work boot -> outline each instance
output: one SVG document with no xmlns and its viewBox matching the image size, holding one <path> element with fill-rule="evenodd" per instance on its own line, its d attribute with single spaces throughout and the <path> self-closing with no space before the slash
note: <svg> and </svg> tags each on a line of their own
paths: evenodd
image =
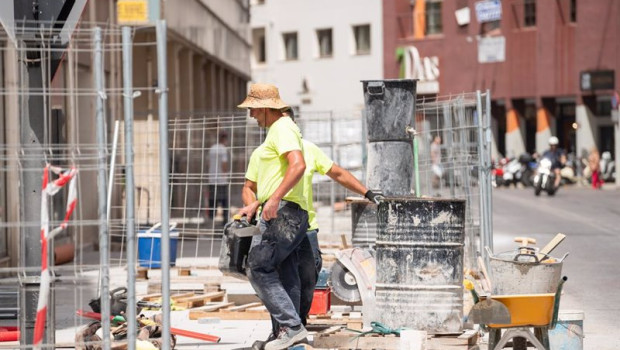
<svg viewBox="0 0 620 350">
<path fill-rule="evenodd" d="M 255 341 L 252 346 L 252 350 L 264 350 L 265 344 L 276 339 L 276 336 L 272 333 L 270 333 L 267 339 L 268 340 L 263 341 L 259 340 Z"/>
<path fill-rule="evenodd" d="M 275 340 L 268 342 L 265 346 L 264 350 L 281 350 L 286 349 L 291 346 L 306 339 L 308 333 L 303 325 L 299 325 L 297 329 L 290 328 L 286 327 L 281 327 L 277 337 Z"/>
</svg>

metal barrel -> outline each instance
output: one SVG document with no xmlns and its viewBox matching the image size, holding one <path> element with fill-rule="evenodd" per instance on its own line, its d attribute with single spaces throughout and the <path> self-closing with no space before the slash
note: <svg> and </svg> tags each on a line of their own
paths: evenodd
<svg viewBox="0 0 620 350">
<path fill-rule="evenodd" d="M 411 140 L 411 135 L 407 133 L 407 126 L 414 126 L 416 90 L 416 80 L 407 79 L 399 80 L 374 80 L 362 81 L 364 94 L 366 127 L 368 144 L 367 149 L 367 187 L 375 191 L 381 191 L 384 195 L 393 196 L 409 195 L 413 171 L 413 152 Z"/>
<path fill-rule="evenodd" d="M 417 80 L 407 79 L 401 79 L 397 80 L 372 80 L 362 81 L 363 85 L 368 137 L 368 142 L 384 141 L 407 140 L 411 141 L 411 137 L 406 133 L 406 126 L 413 126 L 414 121 L 416 92 L 416 84 Z"/>
<path fill-rule="evenodd" d="M 367 188 L 374 190 L 380 190 L 385 196 L 403 196 L 411 194 L 411 187 L 413 172 L 413 158 L 412 145 L 411 141 L 391 141 L 389 142 L 373 142 L 368 144 L 367 149 Z"/>
<path fill-rule="evenodd" d="M 376 244 L 376 305 L 378 317 L 381 322 L 392 328 L 405 327 L 422 330 L 432 333 L 450 333 L 462 331 L 463 299 L 462 287 L 465 223 L 465 200 L 455 199 L 424 199 L 412 197 L 389 197 L 378 206 L 378 234 Z"/>
<path fill-rule="evenodd" d="M 364 198 L 358 197 L 360 198 L 348 198 L 351 202 L 352 232 L 352 246 L 359 248 L 374 248 L 377 235 L 377 205 L 368 201 Z"/>
</svg>

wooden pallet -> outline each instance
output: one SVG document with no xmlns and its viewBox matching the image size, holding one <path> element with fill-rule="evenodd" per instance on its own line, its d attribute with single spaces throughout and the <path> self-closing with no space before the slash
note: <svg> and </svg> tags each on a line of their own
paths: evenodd
<svg viewBox="0 0 620 350">
<path fill-rule="evenodd" d="M 212 303 L 203 307 L 195 308 L 190 310 L 189 317 L 190 320 L 196 320 L 204 318 L 218 318 L 222 320 L 269 320 L 270 316 L 265 307 L 259 301 L 236 306 L 231 303 Z"/>
<path fill-rule="evenodd" d="M 332 312 L 322 315 L 310 315 L 307 321 L 307 325 L 312 328 L 319 327 L 328 327 L 340 325 L 350 329 L 361 330 L 363 327 L 363 322 L 362 318 L 361 313 L 337 313 Z"/>
<path fill-rule="evenodd" d="M 223 302 L 226 296 L 226 291 L 216 291 L 203 294 L 196 294 L 192 292 L 179 293 L 170 295 L 176 306 L 188 309 L 194 308 L 206 305 L 207 303 L 216 302 Z M 141 300 L 149 302 L 154 302 L 160 300 L 162 296 L 160 292 L 146 295 L 140 297 L 140 301 Z"/>
<path fill-rule="evenodd" d="M 348 331 L 341 328 L 333 327 L 323 332 L 317 333 L 314 337 L 314 343 L 313 345 L 315 349 L 335 349 L 348 350 L 352 349 L 369 350 L 373 349 L 396 350 L 400 349 L 400 337 L 393 335 L 373 335 L 359 336 L 359 333 Z M 472 350 L 477 348 L 478 333 L 474 331 L 468 331 L 460 335 L 444 336 L 428 336 L 426 343 L 426 350 Z"/>
<path fill-rule="evenodd" d="M 216 286 L 218 290 L 221 283 L 221 277 L 203 276 L 171 276 L 170 283 L 170 290 L 178 292 L 205 292 L 212 291 Z M 147 293 L 156 293 L 161 291 L 161 279 L 150 279 L 147 285 Z"/>
<path fill-rule="evenodd" d="M 185 267 L 174 267 L 170 269 L 171 275 L 172 276 L 191 276 L 191 271 L 195 268 Z M 155 270 L 160 270 L 158 269 L 151 269 L 144 267 L 138 267 L 136 273 L 136 278 L 139 279 L 144 279 L 148 280 L 149 278 L 149 272 Z"/>
</svg>

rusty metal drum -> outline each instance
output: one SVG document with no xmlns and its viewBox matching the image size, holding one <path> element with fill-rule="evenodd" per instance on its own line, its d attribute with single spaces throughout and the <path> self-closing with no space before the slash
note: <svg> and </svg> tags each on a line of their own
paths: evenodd
<svg viewBox="0 0 620 350">
<path fill-rule="evenodd" d="M 376 245 L 377 280 L 376 285 L 376 304 L 378 317 L 381 322 L 392 328 L 405 327 L 422 330 L 435 334 L 461 332 L 462 328 L 463 304 L 463 293 L 462 289 L 465 224 L 465 200 L 455 199 L 426 199 L 411 197 L 389 197 L 378 206 L 377 224 L 378 230 Z"/>
</svg>

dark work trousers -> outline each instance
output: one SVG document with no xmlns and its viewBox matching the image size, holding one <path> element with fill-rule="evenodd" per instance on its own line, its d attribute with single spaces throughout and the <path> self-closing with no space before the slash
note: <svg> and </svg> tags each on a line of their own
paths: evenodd
<svg viewBox="0 0 620 350">
<path fill-rule="evenodd" d="M 322 268 L 322 259 L 319 247 L 318 236 L 318 230 L 307 231 L 307 240 L 303 240 L 300 246 L 298 253 L 299 268 L 298 268 L 301 286 L 300 301 L 300 310 L 299 314 L 303 325 L 305 326 L 310 309 L 312 304 L 314 291 L 318 278 L 319 273 Z M 277 335 L 279 326 L 272 316 L 272 334 Z M 282 281 L 283 285 L 286 282 Z"/>
<path fill-rule="evenodd" d="M 271 315 L 280 326 L 289 327 L 295 327 L 302 323 L 299 315 L 301 294 L 301 284 L 299 272 L 299 252 L 302 242 L 308 242 L 306 232 L 308 225 L 308 217 L 307 212 L 294 203 L 282 200 L 280 204 L 277 217 L 268 221 L 261 220 L 259 225 L 262 235 L 262 241 L 250 250 L 248 258 L 248 278 L 259 297 Z M 309 251 L 309 242 L 303 245 Z"/>
<path fill-rule="evenodd" d="M 228 185 L 225 184 L 221 185 L 208 185 L 209 195 L 209 201 L 208 218 L 213 219 L 217 211 L 218 204 L 222 206 L 223 210 L 223 214 L 224 222 L 227 222 L 229 219 L 228 215 L 229 211 L 228 189 Z"/>
</svg>

